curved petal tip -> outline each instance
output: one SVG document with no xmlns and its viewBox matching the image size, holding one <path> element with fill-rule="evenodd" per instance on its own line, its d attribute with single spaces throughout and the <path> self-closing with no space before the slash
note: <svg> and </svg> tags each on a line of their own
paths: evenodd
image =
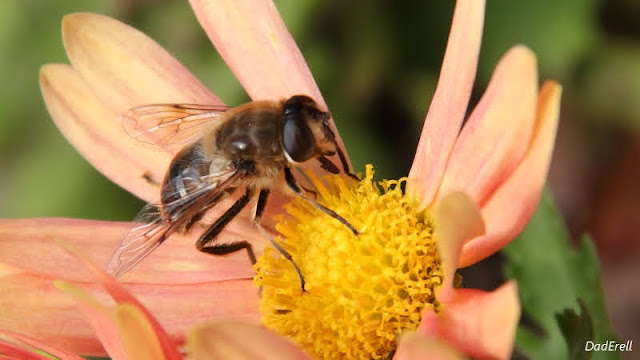
<svg viewBox="0 0 640 360">
<path fill-rule="evenodd" d="M 435 233 L 437 237 L 437 241 L 440 258 L 444 272 L 444 282 L 438 294 L 440 301 L 446 301 L 449 293 L 453 286 L 453 279 L 462 247 L 467 241 L 484 233 L 485 229 L 484 222 L 480 213 L 480 210 L 469 196 L 460 192 L 453 192 L 443 197 L 436 205 L 434 212 Z"/>
<path fill-rule="evenodd" d="M 539 201 L 551 160 L 559 118 L 562 87 L 554 81 L 546 81 L 542 86 L 538 99 L 536 121 L 528 151 L 519 165 L 483 206 L 482 213 L 487 225 L 487 231 L 485 235 L 474 239 L 465 244 L 459 262 L 459 267 L 468 266 L 493 254 L 506 245 L 525 227 L 532 215 Z"/>
<path fill-rule="evenodd" d="M 509 281 L 499 288 L 491 292 L 486 292 L 473 289 L 455 289 L 450 301 L 442 304 L 442 311 L 436 315 L 432 309 L 425 310 L 418 332 L 430 336 L 436 336 L 442 338 L 464 352 L 467 356 L 483 359 L 508 359 L 512 352 L 515 339 L 515 332 L 520 316 L 520 307 L 517 286 L 514 281 Z"/>
</svg>

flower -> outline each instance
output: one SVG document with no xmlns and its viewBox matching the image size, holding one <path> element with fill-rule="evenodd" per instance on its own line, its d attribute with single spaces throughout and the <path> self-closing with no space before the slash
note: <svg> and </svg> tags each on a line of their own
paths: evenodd
<svg viewBox="0 0 640 360">
<path fill-rule="evenodd" d="M 438 297 L 445 277 L 439 254 L 439 244 L 454 241 L 446 225 L 455 223 L 456 233 L 471 237 L 483 232 L 482 221 L 477 210 L 463 194 L 451 195 L 434 211 L 419 209 L 420 201 L 402 190 L 408 180 L 373 182 L 374 168 L 368 164 L 364 178 L 358 184 L 348 184 L 349 179 L 343 179 L 336 175 L 325 177 L 326 185 L 318 179 L 312 178 L 316 188 L 318 201 L 342 215 L 360 232 L 356 235 L 337 220 L 330 217 L 298 198 L 286 207 L 289 217 L 280 221 L 276 228 L 282 236 L 277 241 L 293 257 L 306 280 L 304 291 L 300 289 L 300 282 L 295 270 L 273 247 L 268 247 L 256 263 L 256 282 L 262 291 L 260 300 L 263 324 L 279 333 L 288 335 L 317 359 L 385 359 L 395 350 L 397 337 L 408 331 L 415 331 L 420 323 L 423 310 L 443 311 Z M 469 206 L 470 213 L 446 211 L 451 206 Z"/>
<path fill-rule="evenodd" d="M 491 293 L 452 287 L 456 267 L 469 265 L 499 250 L 523 228 L 535 208 L 546 176 L 557 123 L 560 86 L 548 81 L 538 94 L 535 56 L 523 46 L 515 46 L 500 61 L 484 96 L 460 132 L 476 70 L 483 21 L 484 1 L 458 0 L 439 83 L 425 123 L 407 185 L 409 194 L 420 201 L 421 208 L 442 208 L 442 204 L 450 204 L 449 215 L 435 221 L 440 229 L 449 229 L 451 242 L 438 243 L 444 283 L 437 296 L 443 308 L 438 315 L 426 308 L 416 336 L 440 337 L 470 356 L 506 358 L 510 352 L 519 311 L 515 285 L 511 282 Z M 145 178 L 160 180 L 176 148 L 148 148 L 127 137 L 119 125 L 120 114 L 133 106 L 149 103 L 174 102 L 217 104 L 221 102 L 170 55 L 145 35 L 114 20 L 94 14 L 72 14 L 63 20 L 63 40 L 72 65 L 52 64 L 41 68 L 41 88 L 48 108 L 58 127 L 85 158 L 112 180 L 146 201 L 157 201 L 159 190 Z M 95 262 L 103 265 L 130 224 L 66 219 L 0 220 L 0 328 L 17 330 L 82 354 L 103 354 L 102 346 L 73 308 L 73 303 L 50 284 L 57 277 L 71 284 L 89 284 L 93 280 L 51 242 L 58 237 L 75 244 Z M 244 254 L 218 259 L 193 252 L 193 238 L 175 236 L 123 278 L 126 288 L 135 293 L 176 341 L 182 341 L 186 330 L 197 320 L 228 317 L 251 322 L 258 322 L 258 296 L 251 281 L 252 273 Z M 218 50 L 250 96 L 255 99 L 287 97 L 299 93 L 308 94 L 326 106 L 301 55 L 271 1 L 190 0 L 197 17 Z M 262 242 L 246 218 L 233 222 L 221 236 L 252 240 L 259 250 Z M 485 225 L 485 235 L 475 236 L 478 223 L 473 215 L 480 211 Z M 100 287 L 88 285 L 87 292 L 99 299 L 106 296 Z M 462 233 L 456 233 L 455 219 L 469 222 Z M 451 202 L 445 200 L 461 191 L 468 195 Z M 276 195 L 272 210 L 286 200 Z M 494 322 L 497 313 L 504 316 Z"/>
</svg>

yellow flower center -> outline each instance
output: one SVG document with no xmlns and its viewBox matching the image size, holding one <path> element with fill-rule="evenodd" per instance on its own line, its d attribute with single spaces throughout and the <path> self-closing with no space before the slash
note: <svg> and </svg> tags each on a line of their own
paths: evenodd
<svg viewBox="0 0 640 360">
<path fill-rule="evenodd" d="M 427 211 L 418 210 L 419 202 L 404 193 L 403 188 L 407 178 L 373 183 L 373 166 L 367 165 L 365 178 L 358 183 L 335 176 L 326 177 L 324 183 L 312 177 L 317 190 L 319 202 L 342 216 L 361 233 L 357 236 L 344 225 L 301 199 L 294 200 L 285 208 L 289 216 L 280 218 L 276 228 L 282 235 L 277 240 L 292 256 L 307 281 L 303 292 L 300 281 L 292 265 L 274 247 L 268 246 L 255 265 L 257 285 L 261 287 L 261 308 L 263 325 L 291 338 L 316 359 L 384 359 L 395 351 L 397 337 L 404 331 L 417 329 L 424 307 L 440 308 L 435 296 L 436 289 L 442 282 L 442 271 L 438 256 L 432 221 Z"/>
</svg>

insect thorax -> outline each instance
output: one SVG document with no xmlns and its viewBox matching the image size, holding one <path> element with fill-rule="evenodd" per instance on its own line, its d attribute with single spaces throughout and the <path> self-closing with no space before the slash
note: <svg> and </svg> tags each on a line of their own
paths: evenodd
<svg viewBox="0 0 640 360">
<path fill-rule="evenodd" d="M 255 159 L 257 162 L 263 159 L 272 161 L 276 158 L 282 155 L 281 135 L 282 131 L 282 114 L 277 109 L 267 108 L 250 108 L 235 115 L 218 128 L 215 135 L 216 141 L 216 147 L 219 152 L 232 159 L 240 158 L 247 159 Z"/>
</svg>

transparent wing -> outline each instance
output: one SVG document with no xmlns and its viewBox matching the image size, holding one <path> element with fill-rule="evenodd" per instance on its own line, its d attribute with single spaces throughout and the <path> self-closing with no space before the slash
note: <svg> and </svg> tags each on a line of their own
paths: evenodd
<svg viewBox="0 0 640 360">
<path fill-rule="evenodd" d="M 157 206 L 149 204 L 143 208 L 134 221 L 137 224 L 126 234 L 120 245 L 113 254 L 107 266 L 107 271 L 117 277 L 127 272 L 142 260 L 163 242 L 170 235 L 170 231 L 172 224 L 164 221 Z"/>
<path fill-rule="evenodd" d="M 132 108 L 123 115 L 123 127 L 130 136 L 142 142 L 163 146 L 173 144 L 192 142 L 199 138 L 207 128 L 215 126 L 221 114 L 227 111 L 230 107 L 223 105 L 170 104 L 152 104 Z"/>
<path fill-rule="evenodd" d="M 177 196 L 175 200 L 163 205 L 164 209 L 171 209 L 170 213 L 163 216 L 158 205 L 150 204 L 144 207 L 134 220 L 136 224 L 125 236 L 119 246 L 114 252 L 107 266 L 107 271 L 115 276 L 119 276 L 129 271 L 160 245 L 172 234 L 197 217 L 203 211 L 208 209 L 214 205 L 227 194 L 227 190 L 243 175 L 229 167 L 214 174 L 200 177 L 198 182 L 191 182 L 185 190 L 186 196 Z"/>
</svg>

